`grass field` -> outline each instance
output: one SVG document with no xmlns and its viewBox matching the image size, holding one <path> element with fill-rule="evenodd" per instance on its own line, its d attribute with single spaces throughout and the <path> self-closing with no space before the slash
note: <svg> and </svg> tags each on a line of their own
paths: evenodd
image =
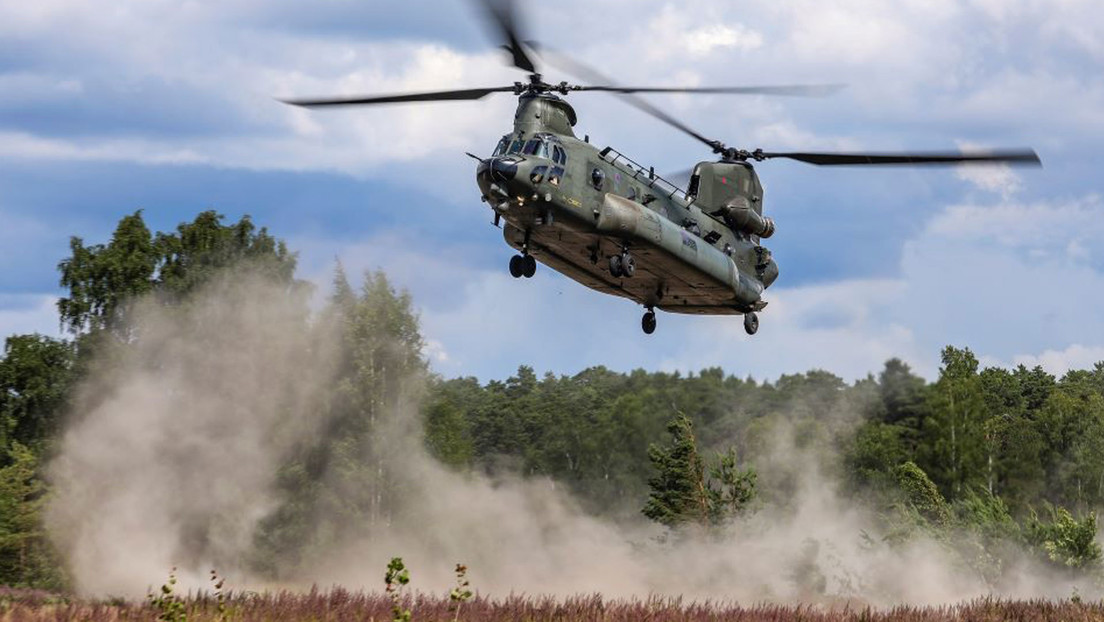
<svg viewBox="0 0 1104 622">
<path fill-rule="evenodd" d="M 411 612 L 411 620 L 524 621 L 612 621 L 667 620 L 708 621 L 839 622 L 850 620 L 875 621 L 968 621 L 1104 620 L 1104 602 L 980 600 L 955 605 L 877 609 L 844 603 L 834 606 L 744 605 L 716 602 L 684 602 L 677 599 L 605 600 L 599 594 L 561 599 L 512 595 L 504 598 L 476 597 L 462 604 L 458 612 L 448 596 L 418 595 L 404 598 L 403 607 Z M 155 620 L 164 619 L 183 621 L 249 620 L 296 621 L 389 621 L 393 619 L 392 600 L 387 594 L 346 591 L 338 588 L 329 591 L 228 594 L 221 604 L 213 595 L 190 596 L 179 600 L 181 607 L 171 611 L 142 602 L 106 601 L 70 599 L 42 592 L 0 588 L 0 622 Z"/>
</svg>

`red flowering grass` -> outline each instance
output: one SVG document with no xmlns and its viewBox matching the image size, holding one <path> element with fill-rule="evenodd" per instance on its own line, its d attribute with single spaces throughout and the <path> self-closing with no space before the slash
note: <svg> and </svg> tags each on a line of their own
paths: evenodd
<svg viewBox="0 0 1104 622">
<path fill-rule="evenodd" d="M 844 605 L 832 608 L 807 605 L 762 604 L 742 606 L 730 603 L 686 602 L 680 599 L 659 599 L 607 600 L 597 595 L 561 598 L 514 595 L 499 599 L 477 596 L 465 603 L 458 619 L 473 622 L 527 621 L 656 621 L 829 622 L 860 621 L 864 622 L 1007 621 L 1059 621 L 1104 620 L 1104 602 L 1032 601 L 981 599 L 961 604 L 932 607 L 903 606 L 886 609 Z M 187 621 L 198 622 L 222 620 L 303 622 L 391 620 L 392 601 L 387 594 L 356 592 L 335 588 L 329 591 L 313 590 L 307 593 L 281 592 L 227 594 L 225 614 L 220 615 L 216 598 L 206 594 L 185 598 Z M 39 592 L 0 588 L 0 622 L 111 622 L 123 620 L 157 620 L 159 612 L 146 603 L 66 599 Z M 452 621 L 455 614 L 448 596 L 419 594 L 406 598 L 405 606 L 412 610 L 414 620 Z"/>
</svg>

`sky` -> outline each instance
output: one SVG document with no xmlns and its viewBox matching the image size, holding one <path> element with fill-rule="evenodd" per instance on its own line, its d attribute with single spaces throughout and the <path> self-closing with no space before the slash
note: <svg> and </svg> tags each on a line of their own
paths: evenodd
<svg viewBox="0 0 1104 622">
<path fill-rule="evenodd" d="M 524 363 L 542 373 L 571 374 L 593 365 L 689 372 L 720 365 L 730 374 L 767 379 L 820 367 L 850 380 L 877 373 L 887 359 L 898 356 L 927 378 L 936 377 L 943 346 L 970 347 L 985 365 L 1040 365 L 1055 374 L 1104 360 L 1104 211 L 1098 146 L 1104 143 L 1104 17 L 1097 0 L 792 0 L 778 1 L 692 0 L 520 1 L 529 35 L 631 85 L 682 86 L 842 83 L 848 88 L 826 98 L 654 95 L 649 100 L 700 132 L 735 146 L 773 150 L 871 150 L 1033 147 L 1043 160 L 1043 168 L 948 168 L 816 167 L 786 160 L 757 165 L 778 232 L 767 242 L 782 270 L 754 338 L 744 334 L 740 317 L 692 317 L 660 313 L 656 335 L 640 332 L 641 308 L 624 299 L 602 296 L 542 266 L 533 279 L 513 280 L 506 270 L 511 255 L 476 187 L 471 153 L 487 155 L 511 125 L 515 98 L 501 94 L 476 102 L 305 111 L 278 103 L 280 97 L 364 94 L 506 85 L 526 77 L 512 68 L 469 0 L 316 0 L 116 0 L 105 4 L 72 0 L 0 1 L 0 336 L 36 331 L 58 337 L 56 264 L 68 254 L 69 236 L 105 243 L 119 218 L 140 209 L 154 230 L 167 230 L 209 208 L 233 221 L 247 214 L 299 252 L 300 276 L 314 281 L 323 297 L 338 259 L 353 277 L 378 268 L 415 297 L 433 370 L 446 377 L 506 378 Z M 700 144 L 604 93 L 569 95 L 580 119 L 575 131 L 663 171 L 679 171 L 711 156 Z M 548 81 L 573 78 L 547 69 Z"/>
</svg>

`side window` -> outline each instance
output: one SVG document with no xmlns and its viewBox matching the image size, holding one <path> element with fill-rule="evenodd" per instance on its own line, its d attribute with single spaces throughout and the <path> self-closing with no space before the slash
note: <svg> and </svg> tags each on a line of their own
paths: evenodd
<svg viewBox="0 0 1104 622">
<path fill-rule="evenodd" d="M 603 187 L 605 179 L 605 174 L 600 168 L 594 167 L 591 172 L 590 178 L 592 186 L 596 189 L 601 190 Z"/>
<path fill-rule="evenodd" d="M 499 142 L 494 151 L 492 157 L 496 156 L 500 156 L 506 154 L 508 149 L 510 145 L 510 141 L 508 137 L 503 137 Z"/>
<path fill-rule="evenodd" d="M 695 197 L 698 195 L 700 183 L 700 175 L 696 174 L 691 176 L 689 184 L 686 193 L 687 197 Z"/>
<path fill-rule="evenodd" d="M 548 178 L 548 182 L 554 186 L 559 186 L 561 180 L 563 176 L 565 171 L 563 167 L 559 166 L 554 166 L 549 173 Z"/>
<path fill-rule="evenodd" d="M 535 167 L 530 175 L 530 179 L 532 183 L 537 184 L 542 182 L 548 170 L 549 166 L 539 166 Z"/>
</svg>

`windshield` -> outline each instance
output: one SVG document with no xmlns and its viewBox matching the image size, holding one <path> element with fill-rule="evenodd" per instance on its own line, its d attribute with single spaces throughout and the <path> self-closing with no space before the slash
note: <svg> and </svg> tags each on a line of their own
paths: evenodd
<svg viewBox="0 0 1104 622">
<path fill-rule="evenodd" d="M 538 138 L 534 138 L 529 140 L 524 146 L 522 153 L 527 155 L 544 158 L 549 158 L 549 152 L 547 143 L 543 140 Z"/>
<path fill-rule="evenodd" d="M 491 157 L 497 156 L 501 156 L 509 154 L 516 154 L 521 152 L 524 142 L 520 140 L 514 140 L 509 134 L 500 140 Z"/>
</svg>

